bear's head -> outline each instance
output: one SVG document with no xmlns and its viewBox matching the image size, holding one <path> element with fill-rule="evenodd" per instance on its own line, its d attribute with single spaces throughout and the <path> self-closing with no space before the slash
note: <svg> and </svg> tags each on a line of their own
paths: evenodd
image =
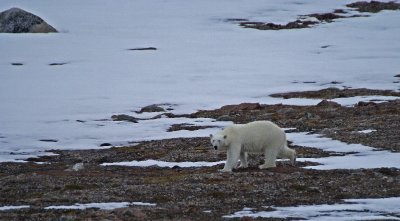
<svg viewBox="0 0 400 221">
<path fill-rule="evenodd" d="M 211 143 L 215 150 L 227 150 L 229 144 L 228 142 L 227 135 L 222 134 L 218 133 L 214 135 L 210 134 L 210 139 Z"/>
</svg>

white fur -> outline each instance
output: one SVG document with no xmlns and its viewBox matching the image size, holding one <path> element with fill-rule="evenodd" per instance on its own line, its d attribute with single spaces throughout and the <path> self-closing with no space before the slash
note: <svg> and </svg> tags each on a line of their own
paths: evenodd
<svg viewBox="0 0 400 221">
<path fill-rule="evenodd" d="M 296 157 L 296 153 L 294 150 L 287 147 L 286 133 L 275 124 L 269 121 L 256 121 L 246 124 L 235 124 L 227 127 L 223 130 L 213 135 L 210 135 L 211 144 L 216 150 L 227 151 L 227 161 L 222 171 L 227 172 L 231 172 L 237 165 L 238 161 L 240 157 L 240 167 L 244 168 L 248 167 L 247 157 L 248 153 L 260 153 L 265 155 L 265 163 L 259 166 L 260 169 L 276 167 L 276 157 L 290 159 L 292 165 L 294 165 Z"/>
</svg>

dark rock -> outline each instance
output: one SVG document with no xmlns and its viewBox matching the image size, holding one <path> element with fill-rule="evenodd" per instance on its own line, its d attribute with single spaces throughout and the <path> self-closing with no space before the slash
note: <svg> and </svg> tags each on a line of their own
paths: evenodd
<svg viewBox="0 0 400 221">
<path fill-rule="evenodd" d="M 235 112 L 235 111 L 252 110 L 257 110 L 262 108 L 260 104 L 258 103 L 242 103 L 238 105 L 227 105 L 222 107 L 221 109 L 227 111 Z"/>
<path fill-rule="evenodd" d="M 345 10 L 341 9 L 335 9 L 333 13 L 340 14 L 347 14 L 347 12 Z"/>
<path fill-rule="evenodd" d="M 41 139 L 38 141 L 45 142 L 58 142 L 58 140 L 54 139 Z"/>
<path fill-rule="evenodd" d="M 137 51 L 152 50 L 157 50 L 157 48 L 153 47 L 145 47 L 141 48 L 131 48 L 127 50 Z"/>
<path fill-rule="evenodd" d="M 290 22 L 285 25 L 271 23 L 255 22 L 251 22 L 247 21 L 243 22 L 240 22 L 240 26 L 244 27 L 245 28 L 252 28 L 262 30 L 273 30 L 292 29 L 296 29 L 307 28 L 311 27 L 311 25 L 317 24 L 317 22 L 311 21 L 307 21 L 295 20 L 297 21 Z"/>
<path fill-rule="evenodd" d="M 55 28 L 48 24 L 42 19 L 34 14 L 30 13 L 18 8 L 11 8 L 11 9 L 4 11 L 0 13 L 0 33 L 43 33 L 58 32 Z"/>
<path fill-rule="evenodd" d="M 320 21 L 327 22 L 331 22 L 336 19 L 343 18 L 345 18 L 345 16 L 338 15 L 333 13 L 316 13 L 314 14 L 310 14 L 307 16 L 312 17 L 313 17 L 319 20 Z"/>
<path fill-rule="evenodd" d="M 347 7 L 354 8 L 358 11 L 361 12 L 368 12 L 375 13 L 379 12 L 383 10 L 400 10 L 400 3 L 392 2 L 394 1 L 389 2 L 385 2 L 373 1 L 369 2 L 363 1 L 358 1 L 360 2 L 356 2 L 349 4 L 346 5 Z"/>
<path fill-rule="evenodd" d="M 11 65 L 16 66 L 20 66 L 25 65 L 23 63 L 15 62 L 13 63 L 11 63 Z"/>
<path fill-rule="evenodd" d="M 144 107 L 139 111 L 136 113 L 152 112 L 165 112 L 165 109 L 155 104 L 151 105 L 149 105 Z"/>
<path fill-rule="evenodd" d="M 99 147 L 103 147 L 112 146 L 112 144 L 108 143 L 103 143 L 99 145 L 101 146 Z"/>
<path fill-rule="evenodd" d="M 359 107 L 366 106 L 377 106 L 377 104 L 373 102 L 367 102 L 361 101 L 357 103 L 358 108 Z"/>
<path fill-rule="evenodd" d="M 400 74 L 396 75 L 393 77 L 399 77 L 400 79 Z"/>
<path fill-rule="evenodd" d="M 138 119 L 132 116 L 130 116 L 125 114 L 121 114 L 119 115 L 112 115 L 111 119 L 114 121 L 126 121 L 136 123 L 138 123 L 137 119 L 138 121 Z"/>
<path fill-rule="evenodd" d="M 235 22 L 233 23 L 240 22 L 245 22 L 250 21 L 248 19 L 236 18 L 229 18 L 224 20 L 226 21 L 224 22 Z"/>
<path fill-rule="evenodd" d="M 54 63 L 50 63 L 49 66 L 59 66 L 67 64 L 67 62 L 56 62 Z"/>
</svg>

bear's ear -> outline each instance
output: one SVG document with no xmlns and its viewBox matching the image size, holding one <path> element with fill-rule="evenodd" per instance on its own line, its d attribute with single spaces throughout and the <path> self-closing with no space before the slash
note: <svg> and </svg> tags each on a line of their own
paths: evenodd
<svg viewBox="0 0 400 221">
<path fill-rule="evenodd" d="M 225 134 L 223 138 L 226 139 L 227 138 L 227 134 L 226 136 Z"/>
</svg>

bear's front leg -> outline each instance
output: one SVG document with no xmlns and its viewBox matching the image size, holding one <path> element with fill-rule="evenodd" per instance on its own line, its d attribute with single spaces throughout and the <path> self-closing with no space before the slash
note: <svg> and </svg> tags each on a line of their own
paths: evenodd
<svg viewBox="0 0 400 221">
<path fill-rule="evenodd" d="M 240 154 L 240 163 L 239 168 L 246 168 L 248 167 L 248 163 L 247 159 L 248 157 L 248 153 L 243 151 L 241 151 Z"/>
<path fill-rule="evenodd" d="M 227 159 L 224 168 L 220 171 L 223 172 L 232 172 L 232 169 L 236 168 L 238 160 L 239 160 L 240 152 L 240 145 L 235 145 L 237 146 L 232 146 L 228 148 L 227 153 Z"/>
</svg>

